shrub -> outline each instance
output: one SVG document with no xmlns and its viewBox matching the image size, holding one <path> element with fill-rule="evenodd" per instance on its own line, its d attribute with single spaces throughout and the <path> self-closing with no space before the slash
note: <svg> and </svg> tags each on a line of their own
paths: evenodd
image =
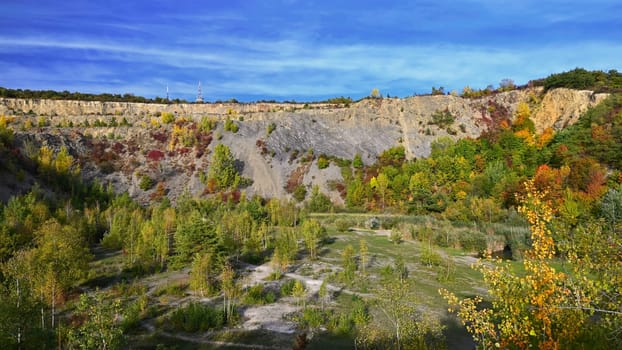
<svg viewBox="0 0 622 350">
<path fill-rule="evenodd" d="M 176 296 L 181 297 L 185 295 L 185 292 L 189 284 L 183 283 L 168 283 L 159 287 L 152 293 L 155 297 L 165 295 Z"/>
<path fill-rule="evenodd" d="M 40 127 L 45 127 L 49 125 L 49 123 L 44 116 L 40 116 L 37 121 L 37 126 Z"/>
<path fill-rule="evenodd" d="M 237 133 L 238 129 L 239 131 L 239 126 L 233 121 L 228 117 L 227 118 L 224 125 L 224 129 L 225 131 L 229 131 L 233 133 Z"/>
<path fill-rule="evenodd" d="M 217 122 L 215 119 L 207 117 L 208 116 L 203 116 L 201 119 L 199 126 L 199 130 L 203 131 L 204 132 L 208 132 L 213 130 L 216 128 Z"/>
<path fill-rule="evenodd" d="M 203 332 L 209 330 L 215 330 L 223 328 L 225 324 L 225 315 L 224 310 L 199 303 L 191 303 L 186 306 L 178 309 L 173 312 L 169 318 L 169 324 L 174 330 L 188 332 Z"/>
<path fill-rule="evenodd" d="M 249 305 L 261 305 L 274 303 L 276 301 L 276 297 L 274 293 L 270 291 L 266 291 L 263 286 L 264 285 L 259 284 L 249 288 L 246 293 L 243 299 L 243 303 Z"/>
<path fill-rule="evenodd" d="M 312 194 L 307 206 L 308 209 L 313 212 L 329 212 L 333 207 L 332 203 L 329 197 L 324 194 L 325 193 L 320 192 L 319 188 L 316 184 L 312 190 Z"/>
<path fill-rule="evenodd" d="M 354 168 L 362 168 L 364 164 L 363 164 L 362 160 L 361 155 L 357 153 L 354 157 L 352 164 Z"/>
<path fill-rule="evenodd" d="M 398 229 L 393 229 L 392 231 L 391 229 L 390 240 L 390 241 L 397 245 L 398 244 L 402 242 L 403 237 L 402 232 Z"/>
<path fill-rule="evenodd" d="M 140 178 L 139 187 L 140 189 L 144 191 L 146 191 L 150 189 L 154 186 L 154 182 L 149 176 L 145 175 L 144 175 Z"/>
<path fill-rule="evenodd" d="M 352 226 L 352 222 L 348 221 L 350 220 L 342 219 L 337 219 L 339 220 L 335 220 L 335 225 L 338 231 L 341 232 L 345 232 L 349 230 L 350 226 Z"/>
<path fill-rule="evenodd" d="M 428 124 L 436 125 L 440 128 L 443 129 L 447 127 L 452 124 L 455 120 L 455 118 L 450 111 L 446 108 L 445 110 L 441 110 L 437 111 L 432 114 L 432 119 Z"/>
<path fill-rule="evenodd" d="M 324 155 L 322 155 L 318 158 L 317 165 L 319 169 L 323 169 L 327 168 L 330 164 L 330 162 L 328 158 Z"/>
<path fill-rule="evenodd" d="M 170 124 L 174 122 L 175 120 L 175 118 L 173 114 L 169 112 L 163 112 L 161 116 L 161 122 L 164 124 Z"/>
<path fill-rule="evenodd" d="M 306 188 L 303 184 L 299 184 L 301 185 L 296 186 L 292 195 L 298 202 L 302 202 L 306 197 L 307 192 Z"/>
<path fill-rule="evenodd" d="M 487 247 L 487 242 L 486 235 L 481 232 L 468 230 L 470 231 L 463 231 L 459 236 L 459 242 L 461 246 L 464 250 L 474 252 L 481 253 L 486 251 Z"/>
<path fill-rule="evenodd" d="M 270 135 L 276 128 L 276 124 L 274 122 L 270 123 L 267 127 L 267 130 L 266 131 L 267 135 Z"/>
<path fill-rule="evenodd" d="M 165 156 L 165 155 L 162 151 L 156 150 L 151 150 L 147 155 L 147 157 L 149 160 L 156 161 L 156 162 L 162 160 Z"/>
<path fill-rule="evenodd" d="M 296 280 L 292 279 L 283 283 L 282 287 L 281 285 L 280 294 L 283 296 L 291 296 L 293 291 Z"/>
<path fill-rule="evenodd" d="M 427 247 L 421 252 L 420 259 L 422 264 L 429 266 L 438 266 L 442 264 L 443 260 L 442 256 L 436 251 L 431 247 Z"/>
</svg>

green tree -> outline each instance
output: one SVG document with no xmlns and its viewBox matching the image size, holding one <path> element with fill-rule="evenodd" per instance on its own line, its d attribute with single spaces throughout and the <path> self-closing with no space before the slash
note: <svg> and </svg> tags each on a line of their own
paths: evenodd
<svg viewBox="0 0 622 350">
<path fill-rule="evenodd" d="M 303 283 L 299 280 L 295 280 L 295 282 L 292 291 L 292 295 L 296 300 L 298 305 L 302 305 L 304 308 L 305 304 L 306 289 Z"/>
<path fill-rule="evenodd" d="M 69 331 L 68 340 L 70 348 L 91 349 L 100 349 L 104 350 L 117 349 L 121 347 L 123 339 L 123 333 L 120 322 L 121 310 L 121 304 L 120 300 L 113 300 L 107 299 L 103 293 L 96 293 L 93 297 L 86 294 L 82 294 L 76 311 L 85 318 L 81 325 L 76 328 Z"/>
<path fill-rule="evenodd" d="M 216 273 L 218 269 L 218 264 L 215 259 L 214 254 L 208 251 L 204 253 L 196 253 L 192 262 L 190 274 L 190 288 L 198 292 L 201 297 L 211 294 L 214 288 Z"/>
<path fill-rule="evenodd" d="M 44 223 L 36 233 L 37 247 L 30 250 L 25 256 L 28 271 L 32 273 L 31 277 L 35 290 L 39 291 L 51 307 L 51 326 L 55 327 L 56 305 L 62 301 L 65 293 L 85 276 L 91 256 L 86 245 L 84 238 L 74 227 L 61 225 L 58 221 L 51 219 Z"/>
<path fill-rule="evenodd" d="M 323 280 L 318 292 L 318 296 L 320 300 L 322 311 L 325 307 L 325 303 L 326 304 L 330 296 L 328 290 L 327 280 Z"/>
<path fill-rule="evenodd" d="M 314 219 L 304 221 L 301 228 L 305 245 L 309 254 L 310 260 L 315 260 L 317 257 L 317 249 L 319 244 L 324 238 L 325 230 L 318 221 Z"/>
<path fill-rule="evenodd" d="M 371 348 L 416 349 L 433 349 L 440 348 L 444 342 L 442 332 L 443 328 L 438 322 L 430 316 L 421 314 L 417 310 L 417 306 L 420 302 L 416 299 L 416 294 L 412 292 L 414 287 L 411 279 L 401 279 L 398 272 L 386 274 L 383 279 L 374 304 L 381 311 L 381 316 L 375 318 L 367 325 L 361 328 L 355 341 L 364 347 Z"/>
<path fill-rule="evenodd" d="M 318 185 L 313 185 L 312 191 L 310 199 L 307 204 L 307 208 L 312 212 L 329 212 L 333 207 L 331 200 L 328 196 L 321 192 Z"/>
<path fill-rule="evenodd" d="M 352 245 L 348 244 L 344 249 L 341 254 L 342 266 L 343 269 L 341 273 L 342 280 L 347 284 L 351 284 L 354 280 L 356 268 L 356 263 L 354 257 L 354 249 Z"/>
<path fill-rule="evenodd" d="M 346 192 L 346 203 L 348 207 L 358 207 L 362 206 L 365 202 L 365 195 L 366 197 L 365 189 L 365 185 L 358 177 L 348 184 Z"/>
<path fill-rule="evenodd" d="M 16 266 L 16 262 L 22 258 L 16 258 L 3 265 L 0 271 L 8 278 L 0 286 L 0 328 L 0 344 L 9 349 L 36 349 L 53 348 L 54 336 L 53 330 L 44 327 L 41 322 L 41 313 L 46 307 L 40 297 L 34 295 L 28 280 L 29 274 L 22 266 Z"/>
<path fill-rule="evenodd" d="M 208 181 L 214 181 L 217 189 L 221 190 L 225 190 L 238 187 L 241 179 L 237 170 L 235 167 L 235 160 L 228 146 L 219 143 L 214 149 L 214 153 L 212 157 L 208 174 Z"/>
<path fill-rule="evenodd" d="M 292 229 L 288 229 L 280 232 L 275 241 L 275 245 L 273 254 L 272 258 L 272 262 L 276 267 L 280 273 L 283 273 L 294 260 L 295 257 L 298 250 L 298 246 L 297 239 Z"/>
<path fill-rule="evenodd" d="M 174 236 L 176 256 L 175 257 L 175 263 L 179 265 L 188 263 L 196 254 L 210 250 L 218 252 L 221 248 L 217 240 L 216 233 L 213 227 L 208 224 L 201 213 L 195 210 L 186 218 L 179 220 Z"/>
<path fill-rule="evenodd" d="M 359 244 L 359 262 L 361 271 L 364 276 L 367 276 L 367 266 L 369 263 L 369 250 L 367 244 L 367 243 L 364 239 L 360 239 Z"/>
<path fill-rule="evenodd" d="M 241 290 L 240 286 L 236 283 L 235 278 L 235 272 L 231 266 L 227 263 L 223 268 L 220 277 L 221 287 L 224 296 L 223 301 L 223 310 L 225 313 L 225 317 L 227 321 L 231 322 L 234 314 L 234 311 L 237 300 L 240 295 Z"/>
<path fill-rule="evenodd" d="M 389 185 L 389 180 L 387 176 L 383 173 L 380 173 L 377 177 L 373 177 L 370 181 L 370 186 L 377 191 L 380 196 L 381 196 L 382 202 L 382 208 L 384 211 L 385 205 L 385 195 Z"/>
</svg>

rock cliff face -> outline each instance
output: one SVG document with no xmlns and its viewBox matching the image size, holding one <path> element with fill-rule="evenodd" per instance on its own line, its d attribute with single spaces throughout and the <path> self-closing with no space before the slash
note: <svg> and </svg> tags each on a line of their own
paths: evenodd
<svg viewBox="0 0 622 350">
<path fill-rule="evenodd" d="M 477 137 L 488 127 L 487 121 L 495 110 L 503 110 L 512 118 L 520 102 L 529 103 L 538 133 L 549 127 L 559 129 L 574 123 L 582 113 L 605 98 L 607 94 L 594 94 L 589 91 L 558 89 L 542 94 L 540 90 L 527 89 L 501 93 L 477 99 L 467 99 L 450 95 L 420 96 L 405 98 L 366 99 L 347 106 L 324 104 L 177 104 L 173 105 L 129 103 L 42 100 L 0 99 L 0 114 L 15 115 L 17 121 L 36 125 L 42 116 L 50 126 L 18 132 L 17 138 L 24 148 L 45 145 L 57 149 L 62 145 L 68 146 L 73 155 L 86 163 L 82 167 L 88 179 L 97 177 L 141 200 L 147 201 L 149 193 L 138 188 L 140 176 L 146 175 L 163 182 L 173 199 L 185 189 L 200 194 L 205 186 L 197 179 L 209 166 L 209 154 L 215 143 L 226 143 L 239 161 L 242 173 L 255 181 L 246 191 L 270 197 L 285 195 L 284 187 L 290 182 L 319 186 L 336 201 L 340 201 L 338 194 L 330 191 L 327 180 L 339 181 L 340 175 L 335 165 L 319 172 L 314 163 L 301 170 L 301 155 L 312 153 L 316 156 L 323 154 L 349 160 L 359 153 L 366 163 L 372 163 L 381 152 L 396 145 L 403 145 L 409 158 L 428 156 L 434 139 L 444 136 L 452 138 Z M 198 122 L 204 115 L 219 120 L 230 118 L 240 127 L 237 133 L 225 132 L 221 121 L 213 134 L 214 140 L 201 151 L 200 146 L 182 147 L 169 145 L 172 125 L 156 126 L 151 124 L 163 112 L 171 112 L 179 119 L 183 117 Z M 113 158 L 104 170 L 88 161 L 95 152 L 109 152 L 115 153 Z M 434 122 L 433 115 L 448 111 L 455 120 L 444 126 Z M 123 118 L 133 126 L 93 127 L 94 122 L 99 120 L 109 125 L 112 118 L 119 123 Z M 164 158 L 155 164 L 148 156 L 152 150 L 163 150 Z M 266 132 L 272 123 L 275 128 L 271 133 Z M 292 179 L 297 172 L 302 174 L 298 179 Z"/>
</svg>

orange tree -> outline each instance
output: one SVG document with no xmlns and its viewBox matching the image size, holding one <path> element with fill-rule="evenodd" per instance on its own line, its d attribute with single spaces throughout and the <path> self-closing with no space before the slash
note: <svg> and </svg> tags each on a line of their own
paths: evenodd
<svg viewBox="0 0 622 350">
<path fill-rule="evenodd" d="M 550 205 L 545 200 L 547 194 L 537 190 L 532 181 L 528 181 L 520 211 L 528 219 L 531 230 L 532 247 L 525 255 L 523 263 L 524 271 L 517 271 L 510 263 L 494 260 L 480 262 L 476 268 L 482 272 L 487 285 L 492 307 L 480 307 L 481 297 L 469 298 L 461 300 L 455 295 L 445 290 L 439 291 L 449 303 L 449 311 L 456 312 L 481 348 L 552 349 L 568 348 L 581 333 L 582 327 L 588 320 L 590 313 L 575 305 L 584 305 L 589 302 L 588 297 L 581 287 L 576 288 L 571 276 L 556 270 L 551 264 L 555 251 L 555 247 L 550 226 L 553 217 Z"/>
</svg>

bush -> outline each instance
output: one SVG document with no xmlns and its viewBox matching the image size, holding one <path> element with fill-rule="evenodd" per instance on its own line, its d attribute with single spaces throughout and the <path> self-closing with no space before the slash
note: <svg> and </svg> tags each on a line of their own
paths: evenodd
<svg viewBox="0 0 622 350">
<path fill-rule="evenodd" d="M 168 112 L 163 112 L 161 116 L 161 122 L 164 124 L 170 124 L 174 122 L 175 121 L 175 117 L 172 113 Z"/>
<path fill-rule="evenodd" d="M 306 197 L 307 191 L 305 186 L 301 184 L 300 184 L 294 189 L 293 196 L 298 202 L 302 202 Z"/>
<path fill-rule="evenodd" d="M 487 241 L 486 236 L 483 232 L 469 230 L 461 232 L 459 236 L 459 241 L 460 245 L 464 250 L 474 252 L 481 253 L 486 251 L 487 247 Z"/>
<path fill-rule="evenodd" d="M 335 221 L 335 225 L 338 231 L 340 232 L 344 232 L 348 231 L 352 224 L 349 220 L 343 219 L 339 219 Z"/>
<path fill-rule="evenodd" d="M 158 150 L 152 150 L 148 152 L 147 157 L 149 160 L 157 162 L 162 161 L 160 160 L 164 159 L 165 155 L 162 151 Z"/>
<path fill-rule="evenodd" d="M 199 125 L 199 129 L 204 132 L 208 132 L 213 130 L 216 128 L 217 122 L 215 119 L 207 117 L 208 116 L 202 116 Z"/>
<path fill-rule="evenodd" d="M 327 316 L 322 310 L 315 308 L 305 308 L 303 311 L 298 323 L 304 328 L 314 330 L 318 329 L 326 323 Z"/>
<path fill-rule="evenodd" d="M 192 332 L 203 332 L 209 330 L 215 330 L 222 329 L 225 324 L 225 312 L 220 308 L 215 308 L 208 305 L 193 302 L 182 308 L 176 310 L 169 316 L 169 323 L 172 328 L 177 331 Z"/>
<path fill-rule="evenodd" d="M 276 128 L 276 124 L 274 122 L 270 123 L 267 127 L 267 130 L 266 131 L 267 135 L 270 135 Z"/>
<path fill-rule="evenodd" d="M 352 166 L 355 168 L 362 168 L 364 165 L 360 154 L 357 153 L 354 157 L 353 161 L 352 162 Z"/>
<path fill-rule="evenodd" d="M 452 247 L 456 248 L 461 245 L 459 235 L 456 231 L 449 228 L 443 228 L 442 232 L 438 232 L 435 234 L 434 241 L 438 246 L 443 247 Z"/>
<path fill-rule="evenodd" d="M 442 264 L 443 263 L 443 259 L 441 255 L 431 247 L 427 247 L 421 252 L 420 259 L 422 264 L 429 266 L 438 266 Z"/>
<path fill-rule="evenodd" d="M 332 203 L 329 197 L 324 194 L 325 193 L 320 192 L 319 188 L 316 184 L 312 190 L 311 197 L 308 203 L 307 208 L 312 212 L 329 212 L 333 207 Z"/>
<path fill-rule="evenodd" d="M 148 191 L 150 189 L 154 186 L 154 182 L 149 176 L 145 175 L 143 175 L 140 180 L 139 187 L 140 189 L 144 191 Z"/>
<path fill-rule="evenodd" d="M 276 301 L 276 297 L 274 293 L 270 291 L 266 291 L 263 286 L 264 285 L 259 284 L 249 288 L 246 293 L 243 299 L 243 303 L 249 305 L 261 305 L 274 303 Z"/>
<path fill-rule="evenodd" d="M 398 229 L 393 229 L 392 231 L 391 229 L 390 240 L 390 241 L 397 245 L 398 244 L 402 242 L 403 237 L 402 232 Z"/>
<path fill-rule="evenodd" d="M 285 282 L 284 282 L 280 289 L 280 292 L 281 296 L 291 296 L 293 291 L 296 280 L 292 279 L 289 280 Z"/>
<path fill-rule="evenodd" d="M 237 133 L 238 129 L 239 131 L 239 126 L 233 121 L 228 117 L 227 118 L 225 121 L 224 128 L 225 131 L 229 131 L 233 133 Z"/>
<path fill-rule="evenodd" d="M 455 120 L 456 119 L 448 109 L 447 108 L 444 110 L 439 110 L 433 113 L 431 117 L 433 119 L 427 124 L 436 125 L 442 129 L 446 128 L 452 124 Z"/>
<path fill-rule="evenodd" d="M 327 168 L 330 164 L 330 162 L 328 158 L 324 155 L 322 155 L 318 158 L 317 165 L 319 169 L 323 169 Z"/>
</svg>

